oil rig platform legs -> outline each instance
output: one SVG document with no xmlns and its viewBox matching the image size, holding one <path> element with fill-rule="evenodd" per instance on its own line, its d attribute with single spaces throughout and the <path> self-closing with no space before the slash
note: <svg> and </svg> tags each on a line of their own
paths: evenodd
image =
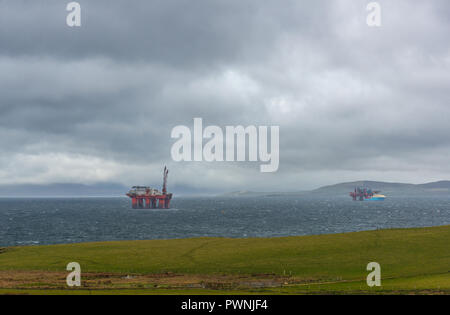
<svg viewBox="0 0 450 315">
<path fill-rule="evenodd" d="M 131 198 L 132 202 L 132 208 L 135 209 L 169 209 L 172 196 L 172 193 L 167 193 L 167 186 L 168 170 L 165 166 L 163 174 L 163 185 L 162 192 L 147 186 L 133 186 L 132 188 L 126 195 Z"/>
</svg>

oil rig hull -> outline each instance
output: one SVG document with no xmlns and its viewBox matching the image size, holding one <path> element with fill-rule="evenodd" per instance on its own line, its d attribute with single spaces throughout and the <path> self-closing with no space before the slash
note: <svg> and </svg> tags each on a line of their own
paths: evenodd
<svg viewBox="0 0 450 315">
<path fill-rule="evenodd" d="M 163 187 L 162 192 L 147 186 L 133 186 L 131 190 L 126 194 L 131 199 L 132 209 L 170 209 L 170 202 L 172 198 L 172 193 L 167 193 L 167 186 L 168 170 L 165 166 L 163 176 Z"/>
</svg>

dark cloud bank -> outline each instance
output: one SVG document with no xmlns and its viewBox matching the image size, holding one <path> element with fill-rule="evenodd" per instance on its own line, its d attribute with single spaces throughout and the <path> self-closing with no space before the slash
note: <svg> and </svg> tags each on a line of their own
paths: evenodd
<svg viewBox="0 0 450 315">
<path fill-rule="evenodd" d="M 126 185 L 152 183 L 159 184 L 163 164 L 169 165 L 171 184 L 200 191 L 249 189 L 270 191 L 308 189 L 330 183 L 363 179 L 409 182 L 417 183 L 450 178 L 449 156 L 450 152 L 450 50 L 448 38 L 450 31 L 450 2 L 443 0 L 421 1 L 379 1 L 382 7 L 382 27 L 370 29 L 366 24 L 366 1 L 224 1 L 79 1 L 82 8 L 82 27 L 73 29 L 66 25 L 65 1 L 7 1 L 0 2 L 0 184 L 80 183 L 115 182 Z M 202 117 L 206 125 L 280 125 L 280 167 L 277 173 L 259 173 L 259 163 L 173 163 L 170 154 L 172 127 L 181 124 L 191 126 L 193 117 Z"/>
</svg>

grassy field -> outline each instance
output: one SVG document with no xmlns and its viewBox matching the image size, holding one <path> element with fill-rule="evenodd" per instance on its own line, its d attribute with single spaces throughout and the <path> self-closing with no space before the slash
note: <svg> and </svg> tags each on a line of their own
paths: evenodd
<svg viewBox="0 0 450 315">
<path fill-rule="evenodd" d="M 0 248 L 0 294 L 202 294 L 365 294 L 369 293 L 390 294 L 420 293 L 431 294 L 450 294 L 450 226 L 428 228 L 382 230 L 340 234 L 295 237 L 234 239 L 218 238 L 204 238 L 169 240 L 131 241 Z M 66 265 L 74 261 L 80 263 L 82 270 L 82 288 L 70 289 L 65 285 Z M 370 288 L 366 285 L 366 266 L 373 260 L 381 265 L 382 287 Z"/>
</svg>

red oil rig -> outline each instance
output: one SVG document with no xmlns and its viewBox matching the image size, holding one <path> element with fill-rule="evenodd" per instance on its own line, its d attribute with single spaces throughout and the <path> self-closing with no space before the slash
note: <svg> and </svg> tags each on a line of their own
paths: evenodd
<svg viewBox="0 0 450 315">
<path fill-rule="evenodd" d="M 167 193 L 167 186 L 168 170 L 165 166 L 163 174 L 163 184 L 162 193 L 157 190 L 147 186 L 133 186 L 132 188 L 126 195 L 131 198 L 132 202 L 132 209 L 153 209 L 157 208 L 164 209 L 169 209 L 170 203 L 172 197 L 172 193 Z"/>
</svg>

